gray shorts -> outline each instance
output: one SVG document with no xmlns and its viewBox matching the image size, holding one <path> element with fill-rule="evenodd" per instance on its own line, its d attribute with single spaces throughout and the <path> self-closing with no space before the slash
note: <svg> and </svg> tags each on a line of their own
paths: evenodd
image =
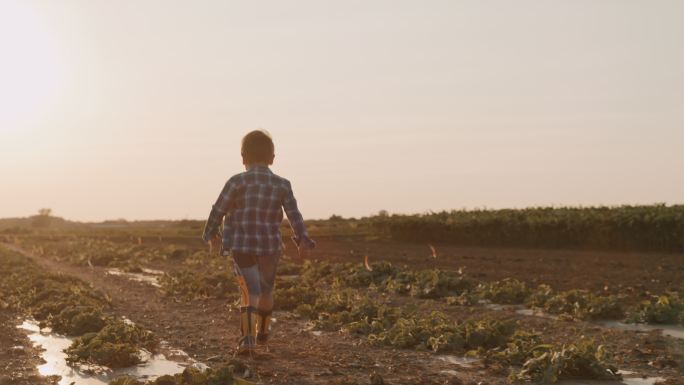
<svg viewBox="0 0 684 385">
<path fill-rule="evenodd" d="M 234 268 L 236 276 L 244 278 L 248 291 L 247 295 L 256 295 L 271 294 L 274 288 L 277 264 L 279 259 L 279 255 L 267 256 L 258 256 L 246 255 L 241 253 L 233 252 L 232 255 Z"/>
</svg>

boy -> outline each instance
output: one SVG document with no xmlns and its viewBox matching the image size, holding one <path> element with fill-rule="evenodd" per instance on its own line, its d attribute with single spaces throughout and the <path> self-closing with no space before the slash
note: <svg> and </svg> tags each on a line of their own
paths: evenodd
<svg viewBox="0 0 684 385">
<path fill-rule="evenodd" d="M 270 319 L 273 306 L 273 291 L 277 264 L 281 251 L 282 244 L 280 227 L 283 219 L 283 207 L 295 235 L 293 239 L 297 245 L 300 258 L 306 254 L 307 249 L 315 247 L 315 242 L 309 238 L 289 181 L 271 172 L 268 166 L 273 164 L 274 156 L 274 145 L 270 136 L 262 130 L 249 132 L 242 140 L 241 153 L 246 172 L 235 175 L 228 180 L 213 207 L 206 224 L 202 238 L 212 246 L 222 245 L 221 252 L 223 256 L 232 256 L 236 275 L 241 293 L 240 322 L 241 335 L 237 353 L 251 352 L 257 344 L 266 346 L 268 340 Z M 223 219 L 223 235 L 219 234 L 219 225 Z"/>
</svg>

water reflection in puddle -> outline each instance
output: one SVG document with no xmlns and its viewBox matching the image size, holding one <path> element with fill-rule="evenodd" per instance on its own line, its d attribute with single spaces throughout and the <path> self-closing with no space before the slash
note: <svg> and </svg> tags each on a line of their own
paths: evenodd
<svg viewBox="0 0 684 385">
<path fill-rule="evenodd" d="M 450 369 L 444 369 L 440 371 L 440 373 L 452 376 L 459 376 L 459 369 L 469 369 L 473 368 L 476 364 L 480 362 L 478 358 L 466 356 L 444 355 L 438 355 L 437 359 L 451 365 L 450 366 Z M 454 364 L 457 368 L 452 368 Z"/>
<path fill-rule="evenodd" d="M 522 308 L 515 311 L 518 314 L 526 316 L 532 316 L 541 318 L 554 319 L 558 319 L 558 316 L 553 315 L 545 313 L 536 309 L 528 308 Z"/>
<path fill-rule="evenodd" d="M 646 378 L 638 377 L 634 377 L 630 378 L 625 378 L 620 381 L 612 381 L 590 380 L 563 380 L 556 383 L 558 385 L 652 385 L 659 381 L 663 381 L 664 379 L 660 377 L 650 377 Z"/>
<path fill-rule="evenodd" d="M 149 284 L 156 287 L 161 287 L 158 281 L 158 276 L 162 275 L 165 273 L 162 271 L 150 269 L 142 269 L 142 273 L 137 273 L 125 272 L 119 269 L 115 268 L 111 268 L 106 271 L 108 275 L 112 275 L 125 277 L 131 280 L 135 281 Z"/>
<path fill-rule="evenodd" d="M 642 332 L 649 332 L 655 330 L 661 330 L 663 335 L 677 338 L 684 339 L 684 327 L 676 325 L 662 325 L 640 324 L 630 324 L 614 321 L 599 321 L 598 324 L 602 326 L 623 330 Z"/>
<path fill-rule="evenodd" d="M 448 369 L 450 370 L 443 370 L 439 372 L 441 373 L 453 376 L 458 376 L 459 374 L 460 373 L 454 370 Z"/>
<path fill-rule="evenodd" d="M 153 354 L 145 351 L 141 352 L 142 357 L 145 362 L 137 366 L 113 370 L 109 369 L 105 373 L 92 374 L 87 373 L 88 367 L 74 368 L 66 364 L 66 354 L 62 351 L 69 347 L 74 339 L 50 332 L 49 328 L 41 330 L 36 321 L 27 320 L 17 327 L 26 331 L 34 346 L 40 345 L 44 351 L 40 354 L 45 363 L 37 367 L 39 373 L 44 376 L 50 376 L 57 375 L 62 377 L 58 385 L 105 385 L 110 381 L 118 377 L 126 375 L 142 379 L 153 379 L 166 374 L 171 375 L 182 372 L 187 366 L 194 366 L 205 370 L 207 366 L 193 360 L 183 350 L 171 349 L 165 341 L 160 344 L 159 354 Z"/>
<path fill-rule="evenodd" d="M 277 277 L 280 279 L 286 281 L 290 281 L 297 280 L 301 278 L 301 275 L 291 274 L 293 275 L 282 275 Z"/>
<path fill-rule="evenodd" d="M 650 377 L 646 378 L 626 378 L 622 380 L 622 383 L 628 385 L 652 385 L 657 382 L 663 381 L 666 379 L 659 377 Z"/>
<path fill-rule="evenodd" d="M 457 365 L 463 367 L 471 367 L 475 364 L 479 362 L 479 358 L 465 356 L 445 355 L 439 355 L 438 359 L 447 363 Z"/>
<path fill-rule="evenodd" d="M 164 275 L 165 272 L 161 270 L 151 269 L 147 268 L 143 268 L 141 269 L 143 273 L 151 275 Z"/>
<path fill-rule="evenodd" d="M 595 321 L 594 323 L 601 326 L 611 328 L 622 330 L 641 332 L 650 332 L 656 330 L 660 330 L 662 335 L 680 339 L 684 339 L 684 326 L 665 324 L 630 324 L 617 321 Z M 528 308 L 518 308 L 515 312 L 520 315 L 554 319 L 558 319 L 558 317 L 553 315 L 548 314 L 536 309 Z M 490 304 L 486 306 L 495 310 L 505 310 L 508 308 L 503 305 Z"/>
<path fill-rule="evenodd" d="M 524 306 L 520 305 L 509 305 L 493 303 L 483 303 L 483 306 L 488 309 L 498 311 L 515 310 L 524 309 Z"/>
</svg>

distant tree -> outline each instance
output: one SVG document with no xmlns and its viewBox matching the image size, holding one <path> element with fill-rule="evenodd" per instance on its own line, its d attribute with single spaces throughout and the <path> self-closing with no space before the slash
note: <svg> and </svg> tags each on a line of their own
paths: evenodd
<svg viewBox="0 0 684 385">
<path fill-rule="evenodd" d="M 378 212 L 378 216 L 381 217 L 387 217 L 389 216 L 389 212 L 386 210 L 381 210 Z"/>
<path fill-rule="evenodd" d="M 335 221 L 344 220 L 344 218 L 342 216 L 334 214 L 332 214 L 329 218 L 330 221 Z"/>
<path fill-rule="evenodd" d="M 49 208 L 42 208 L 38 210 L 38 215 L 32 217 L 31 225 L 34 227 L 47 227 L 51 225 L 52 219 L 51 215 L 53 210 Z"/>
<path fill-rule="evenodd" d="M 124 218 L 120 218 L 116 219 L 112 219 L 104 220 L 103 223 L 108 224 L 126 224 L 129 222 Z"/>
</svg>

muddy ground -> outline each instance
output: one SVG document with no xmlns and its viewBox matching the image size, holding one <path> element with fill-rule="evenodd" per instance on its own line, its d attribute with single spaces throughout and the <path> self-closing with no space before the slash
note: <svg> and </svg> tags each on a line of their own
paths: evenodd
<svg viewBox="0 0 684 385">
<path fill-rule="evenodd" d="M 455 269 L 464 267 L 470 276 L 486 281 L 514 277 L 533 285 L 544 282 L 558 289 L 581 288 L 611 292 L 648 291 L 659 294 L 669 289 L 684 292 L 684 255 L 656 253 L 469 248 L 435 244 L 437 259 L 427 245 L 339 238 L 318 239 L 319 244 L 313 259 L 362 262 L 364 254 L 372 260 L 385 260 L 410 267 Z M 254 382 L 266 384 L 370 383 L 370 376 L 377 372 L 388 384 L 419 384 L 470 383 L 505 384 L 507 372 L 480 364 L 464 367 L 448 362 L 432 352 L 417 351 L 370 346 L 364 339 L 335 332 L 312 333 L 305 322 L 286 312 L 276 312 L 270 353 L 260 353 L 249 363 L 256 371 Z M 208 299 L 189 302 L 164 296 L 156 287 L 119 276 L 107 275 L 105 268 L 72 266 L 10 246 L 38 262 L 44 269 L 78 277 L 112 297 L 114 312 L 130 319 L 210 366 L 220 366 L 231 359 L 238 335 L 237 318 L 234 304 L 225 300 Z M 523 329 L 540 331 L 546 339 L 556 342 L 572 341 L 582 336 L 592 337 L 608 345 L 616 355 L 618 366 L 644 375 L 671 378 L 684 378 L 684 340 L 661 336 L 659 332 L 641 333 L 615 330 L 580 321 L 566 321 L 520 315 L 511 310 L 493 310 L 478 306 L 447 306 L 444 301 L 405 299 L 415 301 L 424 309 L 439 309 L 458 319 L 478 318 L 490 314 L 496 317 L 507 316 L 519 319 Z M 0 384 L 45 384 L 50 380 L 36 378 L 37 353 L 23 335 L 13 328 L 17 321 L 14 315 L 0 312 Z M 160 262 L 147 267 L 167 271 L 189 268 L 173 262 Z M 182 243 L 199 248 L 204 247 L 199 241 L 188 239 Z"/>
<path fill-rule="evenodd" d="M 56 384 L 56 378 L 47 378 L 39 375 L 36 367 L 42 363 L 39 350 L 33 347 L 26 335 L 16 328 L 17 320 L 16 315 L 6 309 L 0 309 L 0 384 L 5 385 L 41 385 Z"/>
</svg>

